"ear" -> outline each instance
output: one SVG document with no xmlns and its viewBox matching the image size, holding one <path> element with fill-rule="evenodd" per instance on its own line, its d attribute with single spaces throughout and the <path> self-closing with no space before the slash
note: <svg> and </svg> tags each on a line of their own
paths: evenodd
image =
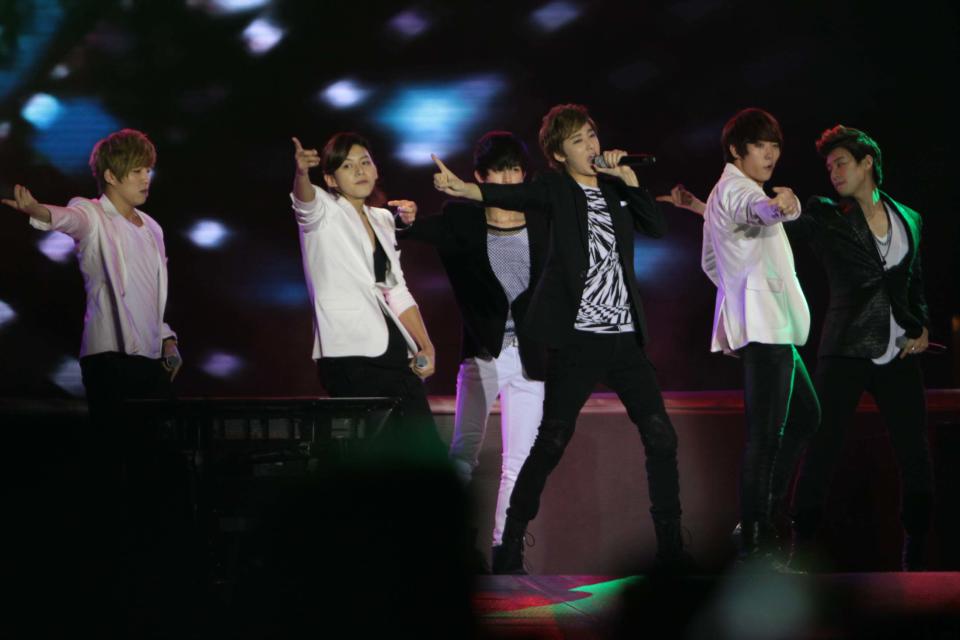
<svg viewBox="0 0 960 640">
<path fill-rule="evenodd" d="M 872 170 L 874 165 L 874 157 L 868 153 L 861 161 L 861 163 L 864 163 L 866 169 Z"/>
<path fill-rule="evenodd" d="M 728 146 L 728 150 L 731 156 L 736 159 L 741 159 L 735 145 L 732 144 Z"/>
<path fill-rule="evenodd" d="M 337 184 L 334 176 L 328 174 L 324 174 L 323 176 L 326 186 L 331 189 L 337 189 Z"/>
<path fill-rule="evenodd" d="M 475 170 L 473 173 L 474 177 L 478 183 L 483 183 L 486 181 L 484 176 L 481 175 L 480 172 Z"/>
<path fill-rule="evenodd" d="M 109 168 L 104 171 L 104 180 L 108 185 L 115 186 L 119 184 L 120 182 L 112 171 Z"/>
<path fill-rule="evenodd" d="M 559 152 L 554 152 L 553 157 L 555 161 L 561 164 L 565 164 L 566 158 L 566 156 Z"/>
</svg>

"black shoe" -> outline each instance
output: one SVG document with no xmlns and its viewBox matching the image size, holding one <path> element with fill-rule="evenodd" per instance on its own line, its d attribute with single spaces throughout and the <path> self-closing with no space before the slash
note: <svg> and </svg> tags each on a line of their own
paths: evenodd
<svg viewBox="0 0 960 640">
<path fill-rule="evenodd" d="M 906 572 L 913 572 L 928 571 L 928 566 L 926 560 L 926 545 L 927 539 L 925 535 L 917 535 L 905 534 L 902 551 L 901 564 L 902 570 Z"/>
<path fill-rule="evenodd" d="M 683 537 L 683 530 L 679 516 L 678 518 L 654 518 L 655 531 L 657 540 L 656 569 L 676 573 L 692 573 L 696 571 L 696 564 L 685 548 Z"/>
<path fill-rule="evenodd" d="M 492 565 L 491 570 L 492 574 L 509 575 L 527 575 L 523 560 L 523 551 L 526 525 L 518 523 L 508 517 L 503 534 L 501 544 L 492 547 Z"/>
</svg>

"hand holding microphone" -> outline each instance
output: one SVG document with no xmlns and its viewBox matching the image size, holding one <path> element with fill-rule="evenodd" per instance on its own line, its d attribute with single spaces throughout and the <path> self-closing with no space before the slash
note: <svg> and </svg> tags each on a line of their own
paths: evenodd
<svg viewBox="0 0 960 640">
<path fill-rule="evenodd" d="M 627 185 L 633 187 L 639 186 L 639 181 L 630 165 L 639 166 L 649 165 L 656 161 L 652 155 L 644 154 L 629 154 L 623 150 L 616 149 L 605 151 L 591 159 L 595 172 L 613 176 L 621 179 Z"/>
</svg>

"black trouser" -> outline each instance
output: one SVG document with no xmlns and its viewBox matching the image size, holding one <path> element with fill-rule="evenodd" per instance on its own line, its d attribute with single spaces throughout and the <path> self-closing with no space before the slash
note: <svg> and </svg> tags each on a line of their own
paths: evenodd
<svg viewBox="0 0 960 640">
<path fill-rule="evenodd" d="M 823 405 L 823 420 L 821 430 L 811 441 L 799 478 L 794 505 L 799 535 L 811 537 L 819 524 L 834 468 L 843 446 L 844 433 L 853 418 L 861 395 L 865 390 L 873 396 L 888 430 L 900 470 L 902 489 L 902 522 L 907 532 L 913 535 L 922 535 L 929 531 L 934 482 L 927 435 L 926 397 L 919 360 L 913 356 L 876 366 L 870 359 L 830 357 L 821 358 L 816 372 L 817 384 Z"/>
<path fill-rule="evenodd" d="M 123 402 L 130 399 L 172 399 L 173 393 L 169 372 L 164 369 L 161 360 L 112 352 L 107 352 L 83 357 L 80 361 L 83 382 L 86 393 L 91 424 L 93 428 L 91 444 L 117 463 L 122 463 L 124 457 L 133 449 L 139 449 L 145 434 L 135 426 L 131 426 L 123 413 Z"/>
<path fill-rule="evenodd" d="M 169 607 L 171 614 L 195 593 L 190 590 L 203 571 L 202 551 L 192 519 L 190 477 L 187 463 L 180 450 L 161 446 L 150 423 L 125 410 L 123 402 L 130 399 L 173 399 L 170 375 L 159 359 L 110 352 L 81 357 L 80 364 L 88 402 L 92 430 L 80 452 L 86 473 L 78 481 L 84 484 L 86 519 L 72 534 L 84 539 L 80 570 L 103 582 L 93 588 L 100 607 L 107 612 L 113 606 L 117 624 L 122 624 L 125 615 L 135 616 L 135 609 L 145 605 L 138 599 L 149 598 L 157 608 Z"/>
<path fill-rule="evenodd" d="M 677 437 L 665 410 L 653 367 L 647 359 L 635 333 L 607 334 L 576 332 L 574 340 L 563 348 L 550 350 L 547 370 L 543 419 L 531 451 L 520 471 L 511 497 L 508 518 L 524 525 L 536 516 L 547 477 L 557 465 L 574 432 L 578 414 L 598 382 L 602 382 L 615 391 L 625 407 L 630 418 L 639 429 L 646 456 L 646 468 L 651 511 L 655 518 L 670 519 L 679 518 L 681 512 L 677 464 Z"/>
<path fill-rule="evenodd" d="M 793 345 L 764 344 L 751 342 L 738 351 L 744 366 L 744 403 L 747 430 L 740 475 L 740 502 L 742 523 L 769 523 L 778 502 L 782 497 L 804 445 L 817 428 L 820 418 L 820 410 L 816 393 L 802 360 Z"/>
<path fill-rule="evenodd" d="M 385 316 L 389 334 L 388 346 L 384 354 L 376 357 L 365 357 L 355 356 L 322 358 L 317 361 L 318 371 L 322 384 L 332 397 L 398 397 L 401 403 L 386 426 L 381 449 L 389 442 L 409 452 L 414 451 L 432 458 L 446 460 L 446 448 L 440 440 L 423 382 L 410 368 L 407 343 L 393 321 Z"/>
</svg>

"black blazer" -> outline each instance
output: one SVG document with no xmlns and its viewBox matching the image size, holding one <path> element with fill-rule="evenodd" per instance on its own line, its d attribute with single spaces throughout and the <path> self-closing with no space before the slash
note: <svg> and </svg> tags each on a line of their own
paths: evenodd
<svg viewBox="0 0 960 640">
<path fill-rule="evenodd" d="M 886 270 L 859 204 L 852 198 L 844 198 L 837 202 L 825 197 L 813 196 L 799 219 L 784 224 L 791 238 L 808 241 L 822 262 L 828 277 L 830 297 L 819 348 L 819 357 L 832 356 L 875 358 L 881 356 L 889 344 L 889 317 L 891 310 L 898 324 L 905 329 L 908 338 L 917 338 L 930 321 L 923 289 L 920 254 L 920 245 L 922 221 L 919 214 L 882 193 L 882 198 L 901 221 L 908 234 L 908 253 L 896 267 Z"/>
<path fill-rule="evenodd" d="M 530 255 L 530 286 L 508 306 L 508 299 L 489 262 L 487 246 L 487 225 L 483 204 L 453 201 L 446 204 L 440 215 L 416 219 L 413 224 L 396 232 L 399 238 L 424 242 L 435 246 L 444 265 L 463 319 L 461 358 L 498 356 L 502 347 L 508 307 L 518 330 L 525 318 L 533 289 L 543 270 L 547 239 L 547 221 L 542 215 L 526 215 Z M 518 347 L 526 375 L 531 379 L 543 380 L 546 372 L 544 344 L 518 334 Z"/>
<path fill-rule="evenodd" d="M 529 183 L 518 185 L 480 184 L 484 203 L 506 209 L 543 212 L 550 222 L 550 238 L 544 273 L 536 287 L 521 332 L 537 337 L 551 347 L 560 347 L 568 343 L 574 334 L 574 325 L 588 271 L 587 201 L 582 189 L 568 174 L 554 172 L 542 176 Z M 600 175 L 597 179 L 612 218 L 620 261 L 625 277 L 637 331 L 642 343 L 646 341 L 646 328 L 640 296 L 637 290 L 633 259 L 635 230 L 652 237 L 662 237 L 666 231 L 666 221 L 655 201 L 645 189 L 629 187 L 620 180 Z"/>
</svg>

